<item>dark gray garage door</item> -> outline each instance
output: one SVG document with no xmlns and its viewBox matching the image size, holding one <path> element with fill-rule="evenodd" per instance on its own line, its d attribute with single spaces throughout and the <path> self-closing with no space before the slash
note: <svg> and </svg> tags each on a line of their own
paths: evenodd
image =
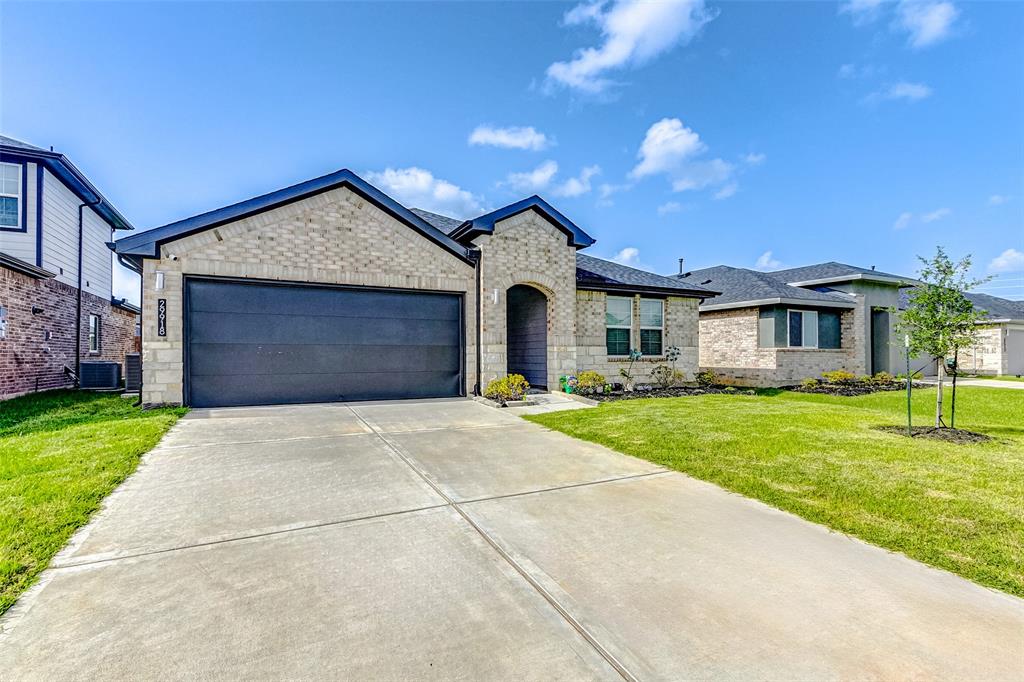
<svg viewBox="0 0 1024 682">
<path fill-rule="evenodd" d="M 456 396 L 462 392 L 462 304 L 461 295 L 197 279 L 186 279 L 186 370 L 188 403 L 196 407 Z"/>
</svg>

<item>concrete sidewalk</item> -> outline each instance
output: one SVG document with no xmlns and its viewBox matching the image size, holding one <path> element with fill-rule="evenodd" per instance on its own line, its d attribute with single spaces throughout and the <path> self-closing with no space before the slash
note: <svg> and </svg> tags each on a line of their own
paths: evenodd
<svg viewBox="0 0 1024 682">
<path fill-rule="evenodd" d="M 466 400 L 196 410 L 178 424 L 45 572 L 41 581 L 0 622 L 0 670 L 4 679 L 168 678 L 523 679 L 863 678 L 1020 679 L 1024 674 L 1024 602 L 855 540 L 702 482 L 523 421 L 513 413 Z"/>
</svg>

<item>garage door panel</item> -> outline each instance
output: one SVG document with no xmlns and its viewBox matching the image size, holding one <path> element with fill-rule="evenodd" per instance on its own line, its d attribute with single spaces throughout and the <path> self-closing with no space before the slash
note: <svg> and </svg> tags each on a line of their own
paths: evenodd
<svg viewBox="0 0 1024 682">
<path fill-rule="evenodd" d="M 402 399 L 448 397 L 459 395 L 460 379 L 448 373 L 426 371 L 417 373 L 415 377 L 405 376 L 401 377 L 389 372 L 369 372 L 361 374 L 278 375 L 271 380 L 264 376 L 244 375 L 214 377 L 209 381 L 201 381 L 194 384 L 191 391 L 192 403 L 198 406 L 233 406 L 267 404 Z M 289 400 L 282 400 L 282 396 L 289 396 Z"/>
<path fill-rule="evenodd" d="M 320 317 L 349 316 L 359 318 L 371 317 L 375 319 L 441 319 L 457 321 L 461 318 L 461 307 L 458 297 L 448 295 L 416 294 L 407 296 L 402 293 L 360 289 L 345 289 L 310 286 L 293 286 L 255 285 L 246 283 L 193 281 L 190 290 L 194 301 L 191 309 L 195 312 L 266 314 L 270 311 L 286 314 L 313 314 Z"/>
<path fill-rule="evenodd" d="M 193 342 L 191 346 L 190 371 L 192 377 L 226 375 L 270 375 L 324 373 L 336 373 L 340 370 L 350 371 L 411 372 L 432 368 L 449 368 L 457 372 L 460 362 L 458 346 L 381 346 L 368 353 L 366 346 L 344 345 L 210 344 Z"/>
<path fill-rule="evenodd" d="M 201 312 L 192 312 L 190 320 L 190 338 L 192 343 L 259 344 L 282 344 L 294 343 L 380 346 L 408 344 L 410 338 L 426 345 L 459 345 L 461 332 L 457 324 L 450 320 L 374 318 L 334 317 L 288 314 L 249 314 Z"/>
<path fill-rule="evenodd" d="M 451 294 L 213 280 L 189 278 L 187 282 L 187 387 L 189 404 L 196 406 L 242 405 L 456 396 L 463 394 L 462 296 Z"/>
</svg>

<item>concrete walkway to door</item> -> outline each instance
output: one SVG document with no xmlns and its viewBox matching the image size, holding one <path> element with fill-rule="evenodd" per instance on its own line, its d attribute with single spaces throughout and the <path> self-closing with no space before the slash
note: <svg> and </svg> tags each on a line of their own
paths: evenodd
<svg viewBox="0 0 1024 682">
<path fill-rule="evenodd" d="M 246 678 L 413 679 L 1020 679 L 1024 674 L 1024 602 L 838 534 L 719 488 L 522 421 L 515 415 L 467 400 L 196 410 L 178 424 L 45 572 L 41 581 L 0 622 L 0 670 L 4 679 Z"/>
</svg>

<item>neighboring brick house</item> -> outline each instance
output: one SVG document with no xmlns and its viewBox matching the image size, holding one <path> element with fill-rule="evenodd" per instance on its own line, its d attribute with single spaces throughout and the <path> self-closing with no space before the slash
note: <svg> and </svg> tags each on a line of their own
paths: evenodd
<svg viewBox="0 0 1024 682">
<path fill-rule="evenodd" d="M 677 366 L 691 378 L 697 369 L 697 306 L 713 290 L 576 253 L 595 242 L 589 235 L 536 195 L 468 221 L 405 207 L 345 169 L 253 199 L 120 239 L 115 251 L 143 275 L 143 401 L 147 404 L 233 405 L 469 395 L 506 373 L 523 373 L 533 385 L 556 388 L 560 376 L 592 368 L 616 382 L 631 348 L 641 348 L 647 357 L 634 368 L 640 382 L 671 345 L 682 348 Z"/>
<path fill-rule="evenodd" d="M 137 308 L 112 298 L 112 255 L 108 245 L 115 230 L 128 230 L 132 227 L 65 156 L 0 135 L 0 399 L 35 391 L 72 385 L 77 361 L 108 360 L 123 362 L 125 353 L 134 350 Z M 76 325 L 80 333 L 77 354 L 75 341 Z M 76 324 L 76 310 L 80 308 L 80 326 Z"/>
<path fill-rule="evenodd" d="M 700 306 L 700 368 L 709 369 L 731 382 L 750 385 L 775 386 L 793 385 L 805 378 L 819 377 L 823 371 L 844 370 L 858 375 L 904 371 L 905 360 L 890 311 L 898 307 L 900 289 L 914 285 L 915 280 L 866 268 L 832 262 L 773 272 L 718 266 L 676 275 L 676 279 L 723 292 Z"/>
</svg>

